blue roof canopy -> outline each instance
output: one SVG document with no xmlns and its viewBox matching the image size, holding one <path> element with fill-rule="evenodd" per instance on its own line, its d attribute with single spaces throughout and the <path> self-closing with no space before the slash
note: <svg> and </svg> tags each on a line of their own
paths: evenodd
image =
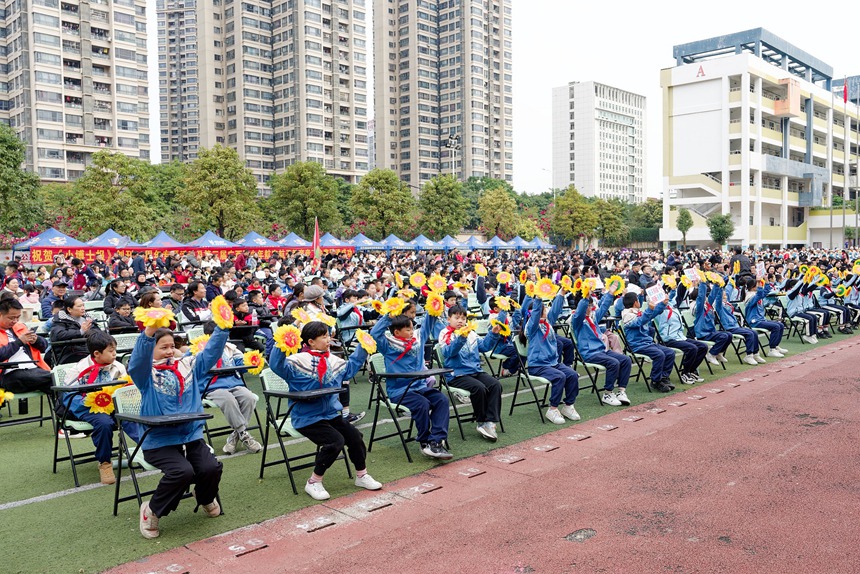
<svg viewBox="0 0 860 574">
<path fill-rule="evenodd" d="M 235 248 L 237 245 L 229 241 L 218 236 L 213 231 L 207 231 L 206 233 L 188 244 L 190 247 L 207 248 Z"/>
<path fill-rule="evenodd" d="M 320 247 L 337 248 L 347 248 L 354 246 L 345 241 L 338 239 L 331 234 L 327 233 L 320 238 Z"/>
<path fill-rule="evenodd" d="M 465 243 L 466 246 L 474 250 L 477 249 L 489 249 L 493 247 L 489 244 L 480 240 L 476 236 L 471 236 Z"/>
<path fill-rule="evenodd" d="M 152 249 L 157 248 L 182 248 L 186 246 L 170 236 L 165 232 L 161 230 L 155 237 L 148 241 L 141 244 L 140 247 Z"/>
<path fill-rule="evenodd" d="M 459 241 L 447 234 L 443 239 L 438 242 L 440 246 L 441 246 L 447 250 L 450 249 L 461 249 L 466 247 L 466 244 Z"/>
<path fill-rule="evenodd" d="M 495 236 L 488 241 L 488 245 L 493 248 L 500 249 L 514 249 L 515 247 L 499 238 L 498 236 Z"/>
<path fill-rule="evenodd" d="M 415 248 L 423 250 L 441 250 L 441 245 L 433 241 L 426 237 L 422 234 L 417 237 L 408 243 L 409 246 Z"/>
<path fill-rule="evenodd" d="M 375 241 L 367 237 L 363 234 L 358 234 L 348 242 L 355 246 L 358 251 L 386 250 L 385 246 L 380 242 Z"/>
<path fill-rule="evenodd" d="M 112 229 L 109 229 L 97 237 L 96 237 L 86 242 L 87 246 L 100 247 L 105 247 L 117 249 L 125 247 L 131 243 L 129 238 L 121 235 Z"/>
<path fill-rule="evenodd" d="M 523 249 L 528 248 L 533 246 L 528 242 L 521 238 L 522 237 L 517 236 L 509 242 L 510 246 L 514 247 L 518 249 Z"/>
<path fill-rule="evenodd" d="M 258 233 L 252 231 L 236 242 L 236 244 L 250 249 L 254 248 L 259 249 L 269 249 L 281 247 L 278 243 L 263 236 Z"/>
<path fill-rule="evenodd" d="M 391 234 L 382 241 L 382 243 L 387 249 L 404 250 L 408 250 L 412 248 L 404 241 L 393 234 Z"/>
<path fill-rule="evenodd" d="M 311 243 L 300 237 L 295 233 L 293 232 L 276 242 L 278 245 L 284 247 L 311 247 Z"/>
<path fill-rule="evenodd" d="M 60 232 L 54 228 L 50 228 L 40 234 L 14 246 L 14 251 L 28 251 L 34 247 L 85 247 L 86 244 Z"/>
</svg>

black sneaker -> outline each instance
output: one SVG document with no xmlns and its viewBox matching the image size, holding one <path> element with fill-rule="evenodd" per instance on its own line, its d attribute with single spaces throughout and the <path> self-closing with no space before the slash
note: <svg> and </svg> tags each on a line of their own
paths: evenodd
<svg viewBox="0 0 860 574">
<path fill-rule="evenodd" d="M 449 460 L 454 457 L 450 452 L 445 449 L 439 442 L 434 441 L 427 443 L 421 443 L 421 452 L 427 456 L 432 458 L 436 458 L 444 460 Z"/>
<path fill-rule="evenodd" d="M 363 419 L 366 413 L 363 411 L 357 414 L 351 413 L 343 415 L 344 420 L 350 424 L 354 424 Z"/>
<path fill-rule="evenodd" d="M 661 384 L 669 388 L 669 390 L 675 390 L 675 386 L 671 383 L 669 378 L 665 378 L 667 379 L 660 380 Z"/>
<path fill-rule="evenodd" d="M 652 384 L 652 388 L 655 390 L 659 392 L 666 393 L 671 392 L 669 391 L 674 390 L 667 385 L 666 385 L 661 382 L 657 382 Z"/>
</svg>

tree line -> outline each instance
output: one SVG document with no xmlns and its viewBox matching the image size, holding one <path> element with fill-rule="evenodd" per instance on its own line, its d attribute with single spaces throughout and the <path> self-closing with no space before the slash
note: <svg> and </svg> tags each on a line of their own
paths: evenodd
<svg viewBox="0 0 860 574">
<path fill-rule="evenodd" d="M 449 175 L 439 175 L 416 187 L 401 181 L 392 170 L 374 169 L 353 185 L 328 174 L 318 162 L 297 162 L 269 179 L 270 197 L 259 197 L 255 177 L 245 166 L 235 150 L 221 146 L 201 150 L 197 159 L 185 164 L 177 162 L 156 165 L 106 150 L 94 153 L 82 177 L 71 183 L 41 184 L 37 175 L 21 169 L 25 148 L 9 127 L 1 126 L 0 137 L 0 243 L 7 245 L 50 226 L 77 237 L 90 238 L 110 228 L 137 241 L 148 240 L 160 229 L 182 241 L 192 240 L 210 229 L 229 240 L 237 240 L 252 230 L 274 238 L 293 231 L 306 238 L 312 236 L 316 217 L 322 230 L 347 238 L 362 233 L 377 241 L 394 234 L 408 239 L 422 233 L 434 241 L 468 229 L 508 239 L 517 236 L 530 241 L 538 236 L 568 243 L 582 238 L 597 239 L 614 246 L 627 242 L 632 228 L 659 228 L 662 216 L 662 202 L 652 200 L 637 205 L 582 197 L 572 186 L 565 190 L 531 195 L 515 191 L 508 182 L 491 178 L 470 178 L 462 182 Z"/>
</svg>

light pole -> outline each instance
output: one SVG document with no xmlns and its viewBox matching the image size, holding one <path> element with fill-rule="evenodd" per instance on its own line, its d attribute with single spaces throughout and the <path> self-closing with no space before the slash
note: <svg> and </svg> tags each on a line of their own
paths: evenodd
<svg viewBox="0 0 860 574">
<path fill-rule="evenodd" d="M 450 135 L 446 146 L 450 151 L 452 159 L 452 176 L 456 177 L 456 152 L 461 149 L 461 143 L 459 134 L 454 133 Z"/>
</svg>

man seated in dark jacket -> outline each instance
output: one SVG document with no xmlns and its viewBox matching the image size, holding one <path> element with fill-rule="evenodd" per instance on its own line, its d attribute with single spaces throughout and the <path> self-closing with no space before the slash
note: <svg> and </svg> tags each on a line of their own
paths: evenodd
<svg viewBox="0 0 860 574">
<path fill-rule="evenodd" d="M 50 369 L 43 359 L 43 353 L 47 350 L 48 344 L 44 338 L 37 335 L 24 324 L 19 322 L 23 308 L 20 302 L 12 297 L 2 297 L 0 301 L 0 363 L 19 363 L 0 371 L 0 387 L 13 393 L 22 393 L 38 391 L 49 393 L 52 382 Z"/>
<path fill-rule="evenodd" d="M 51 288 L 51 293 L 41 301 L 41 306 L 42 318 L 46 320 L 51 317 L 52 311 L 52 306 L 55 301 L 64 299 L 66 295 L 67 289 L 66 283 L 58 281 L 55 281 Z"/>
</svg>

